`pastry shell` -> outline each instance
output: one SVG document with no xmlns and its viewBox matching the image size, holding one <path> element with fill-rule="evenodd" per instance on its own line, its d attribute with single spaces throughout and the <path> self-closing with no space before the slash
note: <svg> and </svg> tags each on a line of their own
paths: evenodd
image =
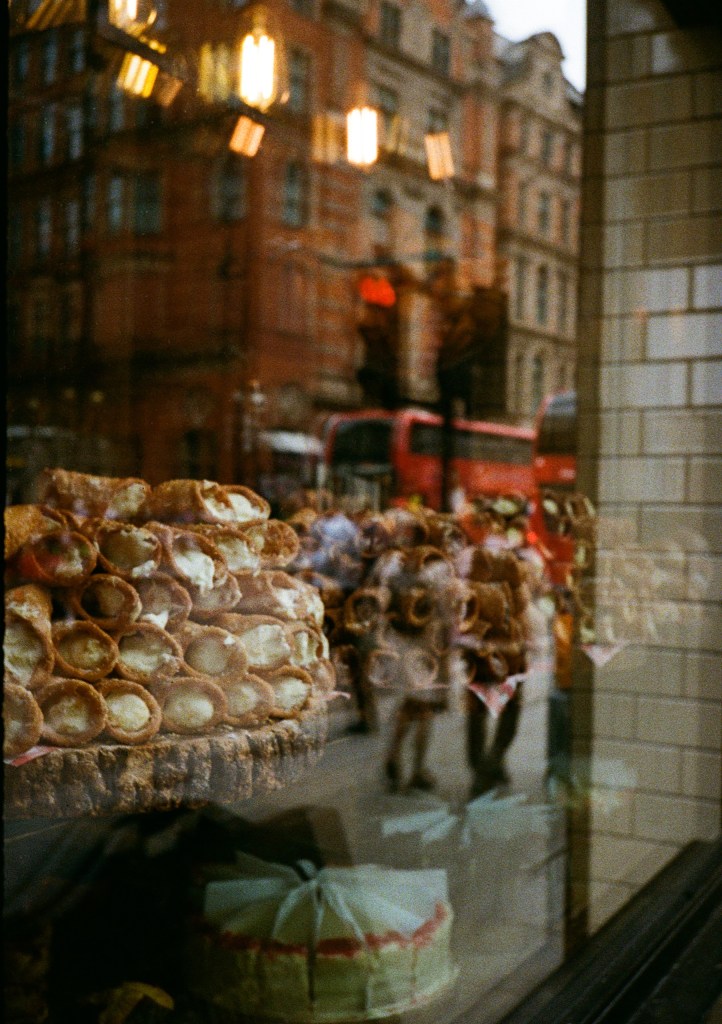
<svg viewBox="0 0 722 1024">
<path fill-rule="evenodd" d="M 106 725 L 107 715 L 106 705 L 97 689 L 88 683 L 77 679 L 55 678 L 37 693 L 37 700 L 44 717 L 41 738 L 50 744 L 63 747 L 76 747 L 88 743 L 101 733 Z"/>
<path fill-rule="evenodd" d="M 104 729 L 104 734 L 119 743 L 135 745 L 147 742 L 159 732 L 162 719 L 161 709 L 156 699 L 146 687 L 128 680 L 114 678 L 101 681 L 98 685 L 98 690 L 105 702 L 107 711 L 107 718 Z M 140 707 L 141 702 L 147 710 L 147 716 L 134 727 L 133 719 L 141 710 L 141 720 L 144 716 Z"/>
</svg>

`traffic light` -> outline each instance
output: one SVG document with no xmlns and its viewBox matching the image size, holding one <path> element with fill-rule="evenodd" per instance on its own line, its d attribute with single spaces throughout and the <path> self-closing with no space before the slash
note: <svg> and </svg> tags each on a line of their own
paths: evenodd
<svg viewBox="0 0 722 1024">
<path fill-rule="evenodd" d="M 362 317 L 357 328 L 364 342 L 364 359 L 357 376 L 367 402 L 385 408 L 395 408 L 399 403 L 398 361 L 399 329 L 398 302 L 395 288 L 387 277 L 366 275 L 359 280 L 358 291 L 364 303 Z"/>
</svg>

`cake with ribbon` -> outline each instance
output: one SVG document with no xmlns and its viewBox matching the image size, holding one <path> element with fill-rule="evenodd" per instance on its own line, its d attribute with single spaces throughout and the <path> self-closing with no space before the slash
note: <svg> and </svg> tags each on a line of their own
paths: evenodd
<svg viewBox="0 0 722 1024">
<path fill-rule="evenodd" d="M 373 865 L 316 868 L 305 861 L 292 868 L 239 853 L 236 864 L 223 866 L 207 872 L 189 942 L 188 964 L 191 989 L 200 998 L 235 1017 L 296 1022 L 360 1021 L 383 1018 L 425 1003 L 444 990 L 454 976 L 450 947 L 453 913 L 448 898 L 445 870 L 395 870 Z"/>
</svg>

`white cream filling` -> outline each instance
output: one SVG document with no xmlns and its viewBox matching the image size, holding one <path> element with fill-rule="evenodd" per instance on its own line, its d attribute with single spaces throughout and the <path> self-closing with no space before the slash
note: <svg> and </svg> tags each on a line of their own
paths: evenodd
<svg viewBox="0 0 722 1024">
<path fill-rule="evenodd" d="M 63 553 L 63 560 L 55 570 L 55 574 L 58 579 L 62 579 L 67 577 L 71 578 L 84 571 L 85 565 L 78 550 L 68 546 Z"/>
<path fill-rule="evenodd" d="M 134 635 L 120 640 L 119 647 L 122 660 L 129 669 L 144 673 L 151 672 L 172 660 L 173 655 L 159 639 L 144 634 L 142 635 Z"/>
<path fill-rule="evenodd" d="M 108 709 L 109 719 L 112 726 L 127 732 L 140 732 L 147 724 L 151 715 L 148 705 L 136 694 L 120 692 L 111 693 L 105 697 Z"/>
<path fill-rule="evenodd" d="M 258 567 L 260 561 L 258 556 L 250 547 L 248 543 L 238 538 L 223 538 L 216 541 L 216 545 L 225 559 L 230 571 L 235 572 Z"/>
<path fill-rule="evenodd" d="M 186 662 L 197 671 L 211 675 L 219 675 L 227 670 L 231 656 L 226 642 L 214 637 L 207 637 L 190 645 L 186 652 Z"/>
<path fill-rule="evenodd" d="M 209 697 L 198 691 L 187 689 L 182 689 L 169 696 L 165 704 L 164 710 L 166 718 L 169 722 L 193 728 L 200 728 L 212 720 L 215 710 L 213 703 Z"/>
<path fill-rule="evenodd" d="M 174 559 L 180 571 L 188 579 L 201 590 L 208 590 L 213 588 L 214 568 L 214 562 L 211 557 L 199 550 L 190 548 L 185 550 L 177 548 L 174 551 Z"/>
<path fill-rule="evenodd" d="M 157 613 L 147 612 L 141 616 L 142 621 L 147 621 L 160 627 L 161 628 L 165 628 L 171 614 L 167 611 L 162 611 Z"/>
<path fill-rule="evenodd" d="M 310 664 L 318 660 L 317 642 L 316 638 L 309 633 L 303 630 L 299 630 L 293 634 L 293 652 L 292 657 L 293 663 L 302 666 Z"/>
<path fill-rule="evenodd" d="M 108 646 L 95 637 L 82 634 L 70 634 L 60 641 L 58 645 L 58 653 L 70 664 L 80 668 L 95 668 L 108 659 Z"/>
<path fill-rule="evenodd" d="M 259 518 L 261 514 L 260 509 L 256 506 L 243 495 L 235 492 L 232 492 L 227 495 L 232 506 L 236 521 L 241 522 Z"/>
<path fill-rule="evenodd" d="M 71 695 L 60 698 L 45 709 L 45 719 L 49 726 L 57 733 L 70 735 L 79 734 L 86 731 L 90 724 L 90 713 L 87 705 L 81 698 Z"/>
<path fill-rule="evenodd" d="M 141 578 L 149 576 L 156 569 L 156 564 L 154 560 L 150 560 L 136 566 L 131 570 L 130 575 L 134 578 Z"/>
<path fill-rule="evenodd" d="M 286 677 L 274 680 L 273 687 L 277 706 L 283 711 L 290 712 L 299 708 L 304 704 L 308 693 L 308 685 L 295 677 Z"/>
<path fill-rule="evenodd" d="M 262 667 L 271 666 L 279 661 L 290 657 L 291 650 L 281 627 L 274 624 L 262 624 L 242 633 L 240 638 L 248 657 L 249 663 L 255 666 Z"/>
<path fill-rule="evenodd" d="M 3 647 L 5 668 L 8 673 L 23 683 L 27 683 L 31 678 L 35 669 L 42 660 L 44 655 L 44 649 L 42 643 L 32 629 L 24 623 L 13 623 L 6 627 Z"/>
<path fill-rule="evenodd" d="M 120 489 L 109 503 L 108 510 L 109 515 L 115 516 L 119 518 L 133 517 L 141 508 L 145 499 L 146 491 L 142 484 L 136 483 L 132 483 Z"/>
<path fill-rule="evenodd" d="M 251 685 L 242 683 L 225 689 L 228 708 L 231 715 L 239 717 L 252 711 L 259 703 L 260 697 L 257 691 Z"/>
</svg>

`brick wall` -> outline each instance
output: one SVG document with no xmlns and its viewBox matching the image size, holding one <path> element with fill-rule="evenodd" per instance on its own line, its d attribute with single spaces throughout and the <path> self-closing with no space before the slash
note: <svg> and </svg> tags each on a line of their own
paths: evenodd
<svg viewBox="0 0 722 1024">
<path fill-rule="evenodd" d="M 598 640 L 622 648 L 604 667 L 588 668 L 587 691 L 578 693 L 577 710 L 587 708 L 586 750 L 592 752 L 589 871 L 589 922 L 593 931 L 688 842 L 718 835 L 720 827 L 722 716 L 722 625 L 719 609 L 722 540 L 720 430 L 722 343 L 722 233 L 720 229 L 722 53 L 719 31 L 703 28 L 681 31 L 659 0 L 602 0 L 589 6 L 588 53 L 589 78 L 586 107 L 578 388 L 581 414 L 581 486 L 596 498 L 600 515 L 599 556 L 594 584 Z"/>
</svg>

